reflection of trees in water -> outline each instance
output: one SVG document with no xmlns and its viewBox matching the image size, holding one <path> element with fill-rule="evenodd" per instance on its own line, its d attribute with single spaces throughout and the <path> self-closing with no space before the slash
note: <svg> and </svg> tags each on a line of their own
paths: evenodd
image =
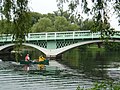
<svg viewBox="0 0 120 90">
<path fill-rule="evenodd" d="M 94 51 L 88 50 L 90 51 L 80 52 L 81 51 L 77 48 L 74 49 L 70 50 L 63 54 L 63 63 L 71 67 L 72 68 L 80 69 L 78 70 L 83 73 L 84 73 L 89 77 L 95 77 L 103 79 L 105 78 L 109 78 L 107 74 L 107 71 L 105 70 L 104 69 L 108 67 L 108 65 L 112 64 L 110 63 L 116 60 L 115 59 L 116 57 L 120 57 L 118 53 L 117 52 L 115 56 L 114 53 L 115 52 L 108 52 L 98 51 Z"/>
<path fill-rule="evenodd" d="M 96 62 L 102 59 L 100 55 L 100 58 L 99 56 L 95 56 L 98 54 L 93 54 L 93 53 L 89 51 L 90 52 L 82 52 L 80 53 L 80 57 L 79 61 L 80 61 L 79 69 L 82 70 L 83 74 L 84 73 L 89 77 L 98 77 L 102 78 L 106 77 L 106 71 L 102 70 L 105 69 L 103 67 L 99 67 L 100 65 L 104 65 L 103 61 L 102 63 L 100 63 Z"/>
</svg>

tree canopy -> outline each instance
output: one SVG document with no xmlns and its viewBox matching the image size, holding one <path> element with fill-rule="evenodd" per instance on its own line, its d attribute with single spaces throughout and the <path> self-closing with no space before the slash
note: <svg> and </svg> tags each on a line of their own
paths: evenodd
<svg viewBox="0 0 120 90">
<path fill-rule="evenodd" d="M 57 0 L 59 8 L 60 7 L 61 7 L 60 10 L 63 6 L 63 3 L 67 3 L 69 4 L 69 8 L 73 14 L 74 12 L 75 14 L 75 10 L 78 9 L 80 12 L 82 9 L 82 12 L 88 15 L 92 15 L 93 16 L 92 18 L 94 22 L 94 29 L 97 29 L 93 31 L 101 31 L 101 37 L 105 38 L 104 37 L 104 36 L 107 37 L 111 36 L 113 31 L 113 29 L 111 29 L 109 20 L 110 18 L 110 13 L 115 13 L 117 15 L 119 24 L 120 26 L 120 0 Z M 77 6 L 82 6 L 80 7 Z"/>
<path fill-rule="evenodd" d="M 68 20 L 71 20 L 71 23 L 73 23 L 77 22 L 78 17 L 81 16 L 77 11 L 76 13 L 76 9 L 82 10 L 84 13 L 88 14 L 92 14 L 93 16 L 93 20 L 95 24 L 94 26 L 100 31 L 101 29 L 101 33 L 107 32 L 111 32 L 109 31 L 114 29 L 110 29 L 110 25 L 109 20 L 110 16 L 108 15 L 111 10 L 112 7 L 114 11 L 114 12 L 118 17 L 119 25 L 120 23 L 120 0 L 55 0 L 59 3 L 57 5 L 60 12 L 61 16 L 69 17 Z M 14 37 L 16 41 L 22 41 L 26 38 L 25 37 L 29 31 L 30 24 L 31 26 L 30 18 L 28 4 L 29 0 L 1 0 L 0 5 L 0 13 L 2 21 L 3 19 L 7 21 L 7 24 L 11 24 L 11 20 L 13 23 L 13 31 Z M 68 3 L 69 5 L 69 9 L 67 13 L 63 11 L 63 3 Z M 33 20 L 32 24 L 34 24 L 40 18 L 38 17 L 39 18 L 35 18 L 31 19 Z M 77 7 L 80 5 L 81 5 L 81 7 Z M 53 20 L 52 23 L 54 20 L 54 18 L 51 19 Z M 56 15 L 58 15 L 57 12 Z M 77 16 L 75 16 L 76 14 Z M 76 19 L 74 18 L 76 17 Z M 51 15 L 52 17 L 52 14 Z M 80 21 L 79 22 L 80 24 Z"/>
<path fill-rule="evenodd" d="M 29 18 L 30 18 L 28 13 L 29 11 L 28 4 L 28 0 L 1 0 L 0 3 L 0 12 L 1 18 L 2 20 L 6 20 L 6 21 L 8 24 L 12 22 L 10 21 L 12 21 L 14 25 L 13 26 L 13 31 L 12 33 L 14 36 L 15 41 L 22 42 L 24 39 L 25 41 L 25 35 L 27 35 L 30 23 L 29 25 Z"/>
<path fill-rule="evenodd" d="M 39 19 L 37 23 L 33 25 L 33 27 L 31 29 L 32 32 L 39 32 L 52 31 L 52 30 L 55 31 L 51 28 L 53 27 L 52 22 L 49 18 L 44 17 L 44 18 Z"/>
</svg>

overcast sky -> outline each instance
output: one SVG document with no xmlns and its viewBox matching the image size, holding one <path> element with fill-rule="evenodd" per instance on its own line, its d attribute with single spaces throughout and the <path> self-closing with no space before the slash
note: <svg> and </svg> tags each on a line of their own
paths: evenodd
<svg viewBox="0 0 120 90">
<path fill-rule="evenodd" d="M 54 12 L 52 11 L 57 11 L 58 7 L 57 9 L 57 5 L 56 0 L 30 0 L 30 6 L 29 6 L 32 12 L 33 11 L 38 12 L 43 14 L 52 13 Z"/>
<path fill-rule="evenodd" d="M 57 11 L 58 10 L 56 0 L 30 0 L 29 6 L 31 11 L 36 12 L 43 13 L 41 14 L 53 13 L 53 11 Z M 109 21 L 111 21 L 111 26 L 117 30 L 120 30 L 120 26 L 118 26 L 117 20 L 114 16 L 110 16 L 113 18 Z M 67 8 L 66 6 L 65 9 Z"/>
</svg>

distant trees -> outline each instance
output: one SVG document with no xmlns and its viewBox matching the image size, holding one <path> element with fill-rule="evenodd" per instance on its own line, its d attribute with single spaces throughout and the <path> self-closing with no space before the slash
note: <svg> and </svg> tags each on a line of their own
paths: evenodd
<svg viewBox="0 0 120 90">
<path fill-rule="evenodd" d="M 81 30 L 88 30 L 95 31 L 93 30 L 94 26 L 94 22 L 91 18 L 91 20 L 87 19 L 83 21 L 81 25 Z"/>
<path fill-rule="evenodd" d="M 59 31 L 64 31 L 75 30 L 79 30 L 80 27 L 76 24 L 73 24 L 68 21 L 67 20 L 65 17 L 61 16 L 57 16 L 53 19 L 55 20 L 51 20 L 51 19 L 46 17 L 39 19 L 37 23 L 35 23 L 31 29 L 31 32 L 43 32 L 56 31 L 56 32 Z"/>
<path fill-rule="evenodd" d="M 13 22 L 8 22 L 5 20 L 0 20 L 0 34 L 4 33 L 5 34 L 11 34 L 13 31 Z"/>
<path fill-rule="evenodd" d="M 13 25 L 14 23 L 13 32 L 12 32 L 16 38 L 16 40 L 21 38 L 23 41 L 25 37 L 24 36 L 31 30 L 28 29 L 38 22 L 38 20 L 45 17 L 50 19 L 52 23 L 53 26 L 52 29 L 48 31 L 50 31 L 58 25 L 56 23 L 55 25 L 55 20 L 56 16 L 61 16 L 65 18 L 69 24 L 68 25 L 68 30 L 75 30 L 74 28 L 78 27 L 78 25 L 80 29 L 84 29 L 82 28 L 89 29 L 92 27 L 88 26 L 87 26 L 88 28 L 85 28 L 86 26 L 88 21 L 85 21 L 84 26 L 82 23 L 82 18 L 81 14 L 76 10 L 82 11 L 85 13 L 94 15 L 93 16 L 93 18 L 92 18 L 94 25 L 92 23 L 92 22 L 88 24 L 92 24 L 94 26 L 94 31 L 101 31 L 102 33 L 107 32 L 114 29 L 110 29 L 111 27 L 110 28 L 109 18 L 110 18 L 108 14 L 109 14 L 108 11 L 109 13 L 112 7 L 114 9 L 114 13 L 118 16 L 118 20 L 120 17 L 120 0 L 57 0 L 58 4 L 57 3 L 58 9 L 58 11 L 54 12 L 54 14 L 43 15 L 35 13 L 30 13 L 30 11 L 28 7 L 28 0 L 1 0 L 0 5 L 0 11 L 1 19 L 5 19 L 8 23 L 12 21 Z M 69 7 L 68 10 L 64 11 L 63 8 L 63 6 L 65 2 L 67 2 Z M 66 27 L 63 28 L 63 26 L 58 26 L 62 29 L 59 29 L 60 30 L 65 30 Z M 79 7 L 78 9 L 78 5 L 82 5 Z M 91 7 L 88 6 L 91 4 Z M 65 25 L 67 24 L 65 23 L 64 23 Z M 120 24 L 120 19 L 119 22 Z M 58 31 L 58 27 L 57 29 Z M 23 37 L 21 37 L 22 35 Z"/>
<path fill-rule="evenodd" d="M 105 37 L 109 38 L 112 34 L 110 33 L 112 33 L 114 29 L 112 28 L 111 28 L 109 20 L 111 17 L 110 15 L 114 13 L 116 15 L 117 15 L 119 26 L 120 24 L 120 0 L 57 0 L 58 4 L 58 8 L 59 6 L 61 10 L 64 5 L 64 3 L 67 3 L 69 7 L 69 11 L 71 11 L 71 17 L 74 14 L 79 15 L 78 11 L 82 11 L 84 13 L 88 15 L 92 15 L 92 19 L 94 22 L 93 29 L 92 27 L 93 31 L 100 31 L 101 33 L 101 37 L 103 38 L 107 38 Z"/>
<path fill-rule="evenodd" d="M 32 29 L 31 27 L 31 32 L 41 32 L 52 31 L 53 30 L 54 31 L 52 27 L 53 27 L 52 22 L 49 18 L 44 17 L 44 18 L 39 19 L 37 23 L 33 25 Z"/>
<path fill-rule="evenodd" d="M 77 30 L 91 30 L 93 32 L 100 31 L 102 28 L 101 29 L 99 25 L 102 25 L 103 28 L 107 28 L 106 27 L 110 28 L 110 24 L 106 24 L 102 23 L 98 25 L 93 19 L 88 19 L 84 20 L 79 16 L 81 15 L 76 16 L 72 15 L 71 17 L 70 14 L 68 11 L 61 11 L 60 13 L 59 9 L 58 11 L 54 12 L 54 14 L 50 13 L 46 14 L 42 14 L 34 12 L 31 12 L 29 13 L 31 17 L 31 27 L 29 32 L 42 32 L 57 31 L 68 31 L 72 30 L 70 31 Z M 61 12 L 64 14 L 60 14 Z"/>
<path fill-rule="evenodd" d="M 112 42 L 106 42 L 104 46 L 105 46 L 105 50 L 108 51 L 120 51 L 120 43 Z"/>
<path fill-rule="evenodd" d="M 56 31 L 67 31 L 68 29 L 69 23 L 65 17 L 61 16 L 62 17 L 59 16 L 57 17 L 56 18 L 54 22 L 54 24 Z"/>
</svg>

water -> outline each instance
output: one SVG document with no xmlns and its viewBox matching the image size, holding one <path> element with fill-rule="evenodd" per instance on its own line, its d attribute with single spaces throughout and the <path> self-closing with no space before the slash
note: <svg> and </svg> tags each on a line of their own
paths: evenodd
<svg viewBox="0 0 120 90">
<path fill-rule="evenodd" d="M 76 89 L 79 84 L 83 86 L 84 84 L 86 87 L 90 87 L 92 84 L 92 80 L 90 79 L 85 78 L 85 75 L 83 74 L 78 74 L 77 71 L 71 69 L 70 68 L 68 73 L 68 71 L 64 71 L 57 75 L 56 74 L 50 75 L 33 74 L 31 74 L 25 71 L 15 71 L 13 65 L 12 67 L 12 63 L 10 66 L 10 62 L 6 62 L 2 63 L 1 67 L 4 67 L 0 69 L 0 88 L 1 86 L 0 90 L 76 90 Z M 51 65 L 53 63 L 59 63 L 57 62 L 52 61 Z M 63 65 L 57 64 L 61 67 Z M 67 68 L 68 70 L 68 67 L 64 67 L 64 69 Z M 74 74 L 75 73 L 77 74 Z"/>
<path fill-rule="evenodd" d="M 71 51 L 67 52 L 67 58 L 65 55 L 65 60 L 64 60 L 61 62 L 60 63 L 56 61 L 50 61 L 50 65 L 46 67 L 50 68 L 49 69 L 54 66 L 54 67 L 58 66 L 61 71 L 61 72 L 56 74 L 56 73 L 49 74 L 41 73 L 32 73 L 22 70 L 22 71 L 18 69 L 24 68 L 18 64 L 17 65 L 15 64 L 17 63 L 8 61 L 4 62 L 0 61 L 0 90 L 77 90 L 75 89 L 79 86 L 83 88 L 87 88 L 92 87 L 95 82 L 97 81 L 99 82 L 103 80 L 112 80 L 115 82 L 120 82 L 120 58 L 119 53 L 111 52 L 113 53 L 97 52 L 96 53 L 90 52 L 85 53 L 87 52 L 81 53 L 83 52 L 75 52 Z M 17 68 L 18 70 L 14 69 Z M 68 56 L 69 53 L 69 58 Z M 61 64 L 62 63 L 64 64 Z"/>
</svg>

